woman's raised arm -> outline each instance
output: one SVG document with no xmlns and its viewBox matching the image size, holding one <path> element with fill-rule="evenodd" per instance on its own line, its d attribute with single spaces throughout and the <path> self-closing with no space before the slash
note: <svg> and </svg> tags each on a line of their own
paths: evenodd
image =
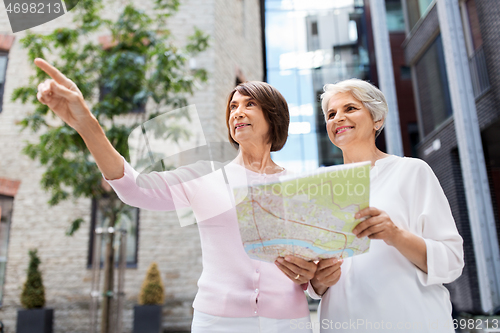
<svg viewBox="0 0 500 333">
<path fill-rule="evenodd" d="M 124 163 L 122 157 L 110 143 L 97 120 L 91 112 L 85 102 L 81 92 L 74 82 L 69 79 L 56 68 L 41 58 L 37 58 L 34 62 L 38 67 L 48 74 L 51 78 L 38 85 L 38 90 L 37 97 L 40 102 L 46 105 L 60 118 L 79 133 L 95 160 L 100 170 L 105 177 L 110 180 L 117 179 L 123 177 L 124 171 Z"/>
</svg>

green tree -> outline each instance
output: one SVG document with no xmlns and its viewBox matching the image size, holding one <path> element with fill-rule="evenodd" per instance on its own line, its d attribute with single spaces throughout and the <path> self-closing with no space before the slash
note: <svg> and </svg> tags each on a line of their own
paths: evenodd
<svg viewBox="0 0 500 333">
<path fill-rule="evenodd" d="M 159 305 L 163 304 L 164 300 L 164 286 L 162 282 L 160 273 L 158 269 L 157 263 L 153 262 L 148 269 L 145 279 L 142 284 L 141 291 L 139 297 L 139 304 L 144 305 Z"/>
<path fill-rule="evenodd" d="M 73 10 L 75 28 L 59 28 L 46 35 L 28 32 L 21 42 L 33 64 L 35 58 L 51 59 L 54 65 L 77 85 L 91 107 L 91 111 L 99 121 L 110 141 L 120 154 L 129 160 L 127 140 L 133 128 L 169 109 L 187 106 L 187 97 L 193 93 L 197 82 L 206 81 L 207 74 L 204 69 L 189 69 L 189 58 L 205 50 L 208 46 L 209 37 L 196 28 L 183 48 L 177 47 L 171 40 L 171 32 L 165 29 L 167 19 L 178 10 L 180 0 L 154 0 L 154 10 L 152 14 L 139 10 L 130 1 L 123 9 L 116 20 L 103 19 L 100 14 L 104 8 L 101 0 L 80 0 Z M 67 124 L 55 126 L 51 120 L 55 117 L 46 106 L 36 101 L 37 84 L 49 77 L 35 65 L 36 74 L 30 78 L 30 85 L 15 89 L 11 100 L 35 104 L 35 110 L 20 122 L 21 127 L 39 134 L 39 142 L 27 143 L 23 152 L 33 159 L 38 161 L 46 167 L 41 182 L 42 188 L 50 193 L 49 205 L 54 205 L 71 198 L 108 198 L 109 205 L 100 207 L 102 216 L 109 222 L 108 227 L 117 226 L 126 207 L 113 192 L 108 193 L 102 185 L 102 177 L 91 155 L 79 134 Z M 113 287 L 114 234 L 107 237 L 104 265 L 104 277 L 101 333 L 109 332 L 110 307 Z M 165 138 L 174 143 L 189 136 L 189 131 L 175 126 L 178 115 L 173 115 L 164 129 Z M 100 43 L 89 36 L 94 33 L 104 31 L 109 33 L 108 47 L 104 48 Z M 71 235 L 77 231 L 84 219 L 79 218 L 71 222 L 66 234 Z M 153 106 L 146 112 L 135 111 L 144 107 L 147 100 Z M 124 117 L 128 120 L 127 126 L 118 120 Z"/>
<path fill-rule="evenodd" d="M 27 279 L 23 286 L 23 289 L 21 295 L 21 305 L 27 309 L 42 308 L 45 304 L 45 290 L 43 284 L 42 276 L 39 270 L 40 260 L 37 254 L 37 249 L 29 251 L 30 260 L 27 275 Z"/>
</svg>

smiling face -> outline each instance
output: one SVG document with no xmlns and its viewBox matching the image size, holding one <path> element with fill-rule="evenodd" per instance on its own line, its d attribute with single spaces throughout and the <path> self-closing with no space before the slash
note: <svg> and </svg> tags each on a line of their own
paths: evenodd
<svg viewBox="0 0 500 333">
<path fill-rule="evenodd" d="M 243 95 L 236 91 L 233 96 L 230 102 L 229 107 L 230 112 L 228 121 L 231 137 L 240 145 L 244 146 L 250 143 L 264 145 L 269 144 L 269 125 L 265 118 L 262 108 L 252 97 Z"/>
<path fill-rule="evenodd" d="M 328 103 L 328 107 L 325 116 L 327 132 L 330 139 L 333 144 L 342 149 L 353 146 L 357 144 L 365 144 L 375 139 L 375 134 L 377 127 L 381 126 L 382 121 L 374 122 L 369 110 L 349 92 L 339 93 L 333 96 Z"/>
</svg>

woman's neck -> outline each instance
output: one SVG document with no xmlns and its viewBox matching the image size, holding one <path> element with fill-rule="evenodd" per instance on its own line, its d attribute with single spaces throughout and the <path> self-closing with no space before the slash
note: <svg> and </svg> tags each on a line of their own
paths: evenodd
<svg viewBox="0 0 500 333">
<path fill-rule="evenodd" d="M 234 162 L 243 166 L 247 169 L 253 171 L 253 172 L 270 174 L 277 173 L 283 171 L 283 168 L 274 163 L 271 158 L 270 153 L 270 145 L 265 147 L 254 147 L 248 148 L 240 145 L 240 151 Z"/>
<path fill-rule="evenodd" d="M 357 162 L 370 161 L 372 166 L 376 164 L 374 163 L 378 160 L 389 156 L 389 154 L 384 153 L 376 147 L 374 143 L 372 144 L 360 146 L 360 145 L 345 147 L 341 148 L 343 154 L 344 164 L 355 163 Z"/>
</svg>

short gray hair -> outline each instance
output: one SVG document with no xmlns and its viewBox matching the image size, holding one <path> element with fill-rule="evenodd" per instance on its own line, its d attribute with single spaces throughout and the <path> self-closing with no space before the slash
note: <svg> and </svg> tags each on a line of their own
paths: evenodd
<svg viewBox="0 0 500 333">
<path fill-rule="evenodd" d="M 324 87 L 324 92 L 321 96 L 322 109 L 324 114 L 327 112 L 329 101 L 335 94 L 349 92 L 368 109 L 374 121 L 383 120 L 382 126 L 376 131 L 375 137 L 377 137 L 385 126 L 385 121 L 388 111 L 388 106 L 384 94 L 376 87 L 368 82 L 358 79 L 350 79 L 342 81 L 333 84 L 326 84 Z"/>
</svg>

